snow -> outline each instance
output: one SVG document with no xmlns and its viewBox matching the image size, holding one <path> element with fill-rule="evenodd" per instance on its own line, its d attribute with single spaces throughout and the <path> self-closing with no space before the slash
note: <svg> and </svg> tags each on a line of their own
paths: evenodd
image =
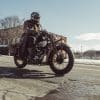
<svg viewBox="0 0 100 100">
<path fill-rule="evenodd" d="M 75 63 L 80 64 L 91 64 L 96 65 L 100 65 L 100 60 L 96 60 L 88 59 L 75 59 Z"/>
</svg>

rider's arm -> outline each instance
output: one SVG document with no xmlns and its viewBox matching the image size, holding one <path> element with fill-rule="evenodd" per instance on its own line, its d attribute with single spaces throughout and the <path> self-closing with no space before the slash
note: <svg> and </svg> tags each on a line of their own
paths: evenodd
<svg viewBox="0 0 100 100">
<path fill-rule="evenodd" d="M 37 24 L 34 24 L 33 28 L 34 26 L 34 29 L 35 32 L 39 32 L 41 29 L 40 24 L 36 23 Z"/>
</svg>

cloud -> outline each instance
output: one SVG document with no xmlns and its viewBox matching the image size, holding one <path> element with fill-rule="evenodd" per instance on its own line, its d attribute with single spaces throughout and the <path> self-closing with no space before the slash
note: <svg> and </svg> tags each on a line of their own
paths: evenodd
<svg viewBox="0 0 100 100">
<path fill-rule="evenodd" d="M 100 40 L 100 33 L 85 33 L 83 34 L 82 34 L 78 36 L 76 36 L 76 39 L 84 41 L 95 40 Z"/>
</svg>

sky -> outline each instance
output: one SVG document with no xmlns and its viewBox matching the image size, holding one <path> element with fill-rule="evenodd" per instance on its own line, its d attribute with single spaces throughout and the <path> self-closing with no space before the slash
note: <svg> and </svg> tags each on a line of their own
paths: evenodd
<svg viewBox="0 0 100 100">
<path fill-rule="evenodd" d="M 68 40 L 68 44 L 71 48 L 72 50 L 77 51 L 85 51 L 91 49 L 96 50 L 100 50 L 100 0 L 0 0 L 0 19 L 2 19 L 8 16 L 11 16 L 16 15 L 21 19 L 23 19 L 24 17 L 25 20 L 30 19 L 30 14 L 35 11 L 39 12 L 41 16 L 41 23 L 44 29 L 49 30 L 47 31 L 66 36 Z"/>
</svg>

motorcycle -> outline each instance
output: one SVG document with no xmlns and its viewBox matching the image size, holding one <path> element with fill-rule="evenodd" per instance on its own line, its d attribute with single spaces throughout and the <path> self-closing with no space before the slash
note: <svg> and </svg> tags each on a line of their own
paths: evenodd
<svg viewBox="0 0 100 100">
<path fill-rule="evenodd" d="M 35 47 L 33 49 L 33 55 L 32 57 L 33 63 L 30 64 L 40 65 L 42 64 L 44 59 L 45 59 L 45 64 L 49 65 L 51 69 L 55 74 L 59 75 L 63 75 L 71 71 L 72 67 L 73 69 L 74 59 L 73 54 L 70 48 L 67 44 L 60 42 L 61 40 L 62 42 L 62 37 L 59 38 L 61 39 L 55 39 L 54 35 L 50 33 L 44 32 L 46 31 L 41 31 L 41 35 L 38 37 L 42 39 L 39 39 L 40 41 L 36 43 Z M 21 52 L 20 43 L 16 44 L 16 45 L 14 49 L 14 61 L 18 69 L 19 68 L 24 68 L 28 63 L 29 65 L 29 63 L 28 54 L 29 56 L 27 48 L 24 49 L 26 49 L 25 53 L 23 57 L 21 57 Z M 28 38 L 32 40 L 32 39 L 34 40 L 33 36 L 29 36 Z"/>
</svg>

